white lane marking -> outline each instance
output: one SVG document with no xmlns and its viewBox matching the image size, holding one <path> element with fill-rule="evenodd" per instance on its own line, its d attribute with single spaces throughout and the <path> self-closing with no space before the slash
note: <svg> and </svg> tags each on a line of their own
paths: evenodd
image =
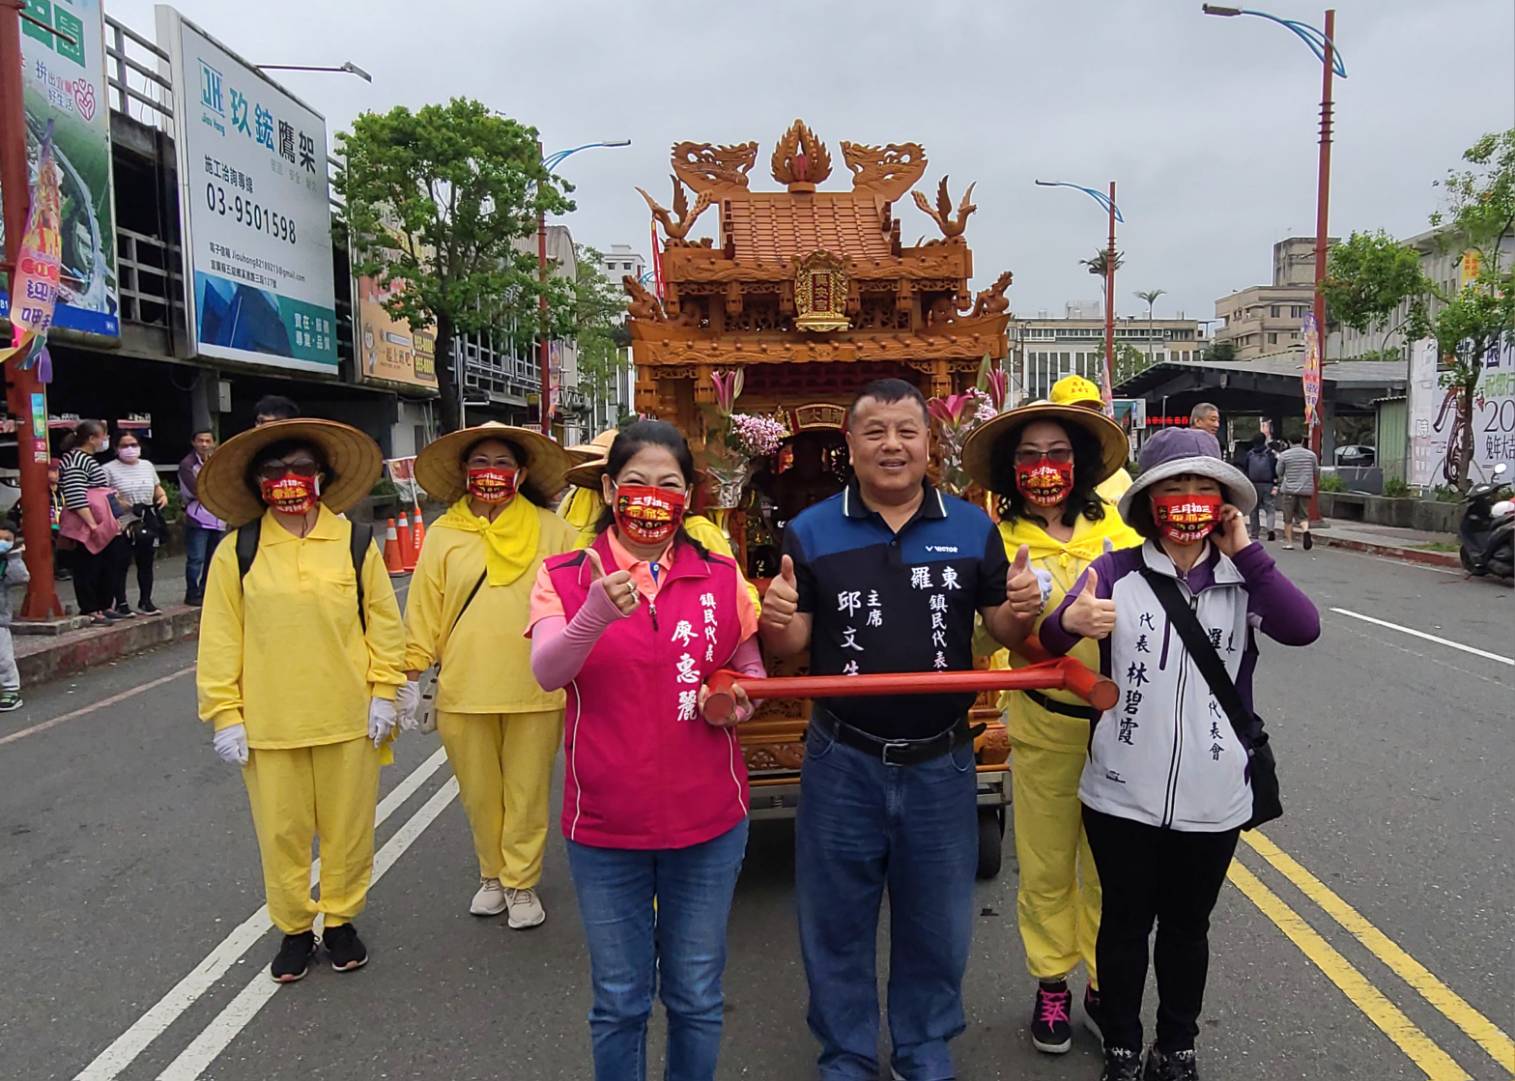
<svg viewBox="0 0 1515 1081">
<path fill-rule="evenodd" d="M 159 1076 L 157 1081 L 196 1081 L 277 992 L 282 987 L 271 979 L 261 965 L 258 971 L 239 994 Z M 375 885 L 455 798 L 458 792 L 458 782 L 454 776 L 448 780 L 383 847 L 376 856 L 371 886 Z"/>
<path fill-rule="evenodd" d="M 0 746 L 52 728 L 65 722 L 119 703 L 137 695 L 156 688 L 195 671 L 194 665 L 146 682 L 86 706 L 71 711 L 0 737 Z"/>
<path fill-rule="evenodd" d="M 1330 611 L 1372 624 L 1390 629 L 1487 659 L 1515 667 L 1515 659 L 1490 652 L 1433 635 L 1418 630 L 1338 607 L 1331 607 Z"/>
<path fill-rule="evenodd" d="M 239 925 L 194 968 L 75 1077 L 75 1081 L 113 1081 L 159 1036 L 215 984 L 258 941 L 268 932 L 270 925 L 268 909 L 265 904 Z M 432 755 L 393 788 L 377 806 L 375 822 L 377 828 L 413 795 L 446 761 L 445 749 L 438 748 Z M 317 858 L 312 868 L 312 886 L 318 881 L 319 863 Z"/>
</svg>

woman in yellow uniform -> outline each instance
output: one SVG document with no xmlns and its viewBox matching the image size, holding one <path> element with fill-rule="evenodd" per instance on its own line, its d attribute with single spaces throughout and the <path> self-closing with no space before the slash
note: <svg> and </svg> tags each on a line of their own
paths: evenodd
<svg viewBox="0 0 1515 1081">
<path fill-rule="evenodd" d="M 1019 871 L 1017 918 L 1030 973 L 1038 982 L 1030 1034 L 1037 1050 L 1060 1054 L 1071 1049 L 1070 994 L 1067 981 L 1082 959 L 1089 973 L 1083 1009 L 1088 1026 L 1098 1031 L 1100 1016 L 1095 951 L 1101 901 L 1097 874 L 1083 829 L 1078 790 L 1095 712 L 1070 693 L 1026 691 L 1002 698 L 1013 755 L 1012 811 Z M 964 466 L 976 483 L 995 494 L 1002 538 L 1011 560 L 1024 550 L 1044 588 L 1044 611 L 1052 611 L 1089 564 L 1107 549 L 1138 546 L 1142 539 L 1122 521 L 1114 505 L 1100 498 L 1096 488 L 1127 460 L 1128 442 L 1120 427 L 1093 409 L 1041 402 L 1002 413 L 972 433 L 964 448 Z M 1069 655 L 1098 671 L 1098 645 L 1087 640 Z M 1008 662 L 1016 668 L 1029 662 L 1012 652 Z"/>
<path fill-rule="evenodd" d="M 470 903 L 471 914 L 490 917 L 505 912 L 511 929 L 540 926 L 546 913 L 537 894 L 548 830 L 550 770 L 562 736 L 563 692 L 545 692 L 532 676 L 526 631 L 532 586 L 543 558 L 575 549 L 576 532 L 545 506 L 561 487 L 570 458 L 556 442 L 528 429 L 490 423 L 448 434 L 428 445 L 417 457 L 415 476 L 428 493 L 450 506 L 427 533 L 412 580 L 406 611 L 406 670 L 410 679 L 438 663 L 437 726 L 459 784 L 478 859 L 480 884 Z"/>
<path fill-rule="evenodd" d="M 1070 374 L 1056 381 L 1051 388 L 1048 399 L 1055 405 L 1070 405 L 1091 410 L 1104 415 L 1104 405 L 1100 388 L 1092 381 L 1076 374 Z M 1122 459 L 1121 465 L 1096 487 L 1096 493 L 1113 507 L 1134 482 Z"/>
<path fill-rule="evenodd" d="M 198 497 L 210 512 L 237 529 L 210 562 L 201 620 L 197 670 L 199 716 L 213 727 L 215 752 L 224 761 L 242 767 L 258 840 L 270 916 L 285 937 L 269 972 L 280 983 L 302 979 L 318 945 L 313 926 L 318 914 L 324 918 L 323 942 L 334 970 L 347 972 L 365 965 L 368 954 L 352 922 L 364 909 L 371 874 L 379 771 L 397 720 L 395 699 L 403 678 L 404 635 L 395 594 L 371 531 L 338 517 L 368 493 L 381 474 L 381 452 L 369 436 L 346 425 L 320 420 L 291 420 L 269 424 L 235 436 L 207 461 L 198 478 Z M 312 841 L 320 836 L 320 901 L 311 898 Z"/>
</svg>

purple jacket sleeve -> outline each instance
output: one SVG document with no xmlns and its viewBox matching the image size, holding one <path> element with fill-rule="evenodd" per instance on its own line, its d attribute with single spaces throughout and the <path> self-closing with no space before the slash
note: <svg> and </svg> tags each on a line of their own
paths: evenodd
<svg viewBox="0 0 1515 1081">
<path fill-rule="evenodd" d="M 1112 595 L 1114 572 L 1114 564 L 1108 552 L 1096 558 L 1078 578 L 1054 611 L 1044 619 L 1038 632 L 1038 637 L 1043 647 L 1054 656 L 1064 656 L 1082 639 L 1064 629 L 1062 618 L 1065 611 L 1077 598 L 1085 586 L 1089 570 L 1094 570 L 1099 576 L 1095 591 L 1098 598 L 1109 599 Z"/>
<path fill-rule="evenodd" d="M 180 461 L 178 472 L 178 476 L 181 492 L 181 498 L 186 502 L 197 499 L 197 480 L 195 467 L 197 460 L 195 454 L 190 454 Z"/>
<path fill-rule="evenodd" d="M 1262 544 L 1254 542 L 1233 557 L 1232 561 L 1246 581 L 1249 614 L 1264 633 L 1284 645 L 1309 645 L 1320 636 L 1319 612 L 1309 598 L 1280 571 Z"/>
<path fill-rule="evenodd" d="M 536 680 L 546 691 L 564 688 L 577 676 L 601 634 L 618 619 L 626 617 L 609 597 L 601 583 L 596 583 L 590 590 L 584 603 L 570 622 L 559 616 L 544 617 L 532 629 L 531 666 Z"/>
</svg>

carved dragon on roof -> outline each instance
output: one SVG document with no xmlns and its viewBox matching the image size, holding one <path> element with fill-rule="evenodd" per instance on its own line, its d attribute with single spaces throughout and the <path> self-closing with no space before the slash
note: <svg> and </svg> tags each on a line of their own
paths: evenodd
<svg viewBox="0 0 1515 1081">
<path fill-rule="evenodd" d="M 672 149 L 672 166 L 677 176 L 697 192 L 716 194 L 729 189 L 747 189 L 749 172 L 756 161 L 758 145 L 755 141 L 731 145 L 718 145 L 685 141 L 674 145 Z"/>
<path fill-rule="evenodd" d="M 841 141 L 840 145 L 845 162 L 853 175 L 853 191 L 871 191 L 886 201 L 893 201 L 904 195 L 923 176 L 928 163 L 922 146 L 916 143 L 892 144 L 878 146 Z"/>
</svg>

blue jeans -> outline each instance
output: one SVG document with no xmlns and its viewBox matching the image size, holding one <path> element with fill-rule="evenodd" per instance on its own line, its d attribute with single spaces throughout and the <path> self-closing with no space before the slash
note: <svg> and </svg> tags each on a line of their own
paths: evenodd
<svg viewBox="0 0 1515 1081">
<path fill-rule="evenodd" d="M 947 1043 L 967 1027 L 960 995 L 973 923 L 973 888 L 977 865 L 976 774 L 971 744 L 928 762 L 898 767 L 824 736 L 813 723 L 808 733 L 796 829 L 796 889 L 800 939 L 810 993 L 808 1024 L 821 1045 L 818 1070 L 822 1081 L 871 1081 L 878 1077 L 879 1012 L 875 948 L 879 910 L 884 889 L 889 891 L 891 920 L 888 1008 L 893 1068 L 909 1081 L 942 1081 L 956 1077 Z"/>
<path fill-rule="evenodd" d="M 185 540 L 186 562 L 185 570 L 186 588 L 186 602 L 199 603 L 203 599 L 210 558 L 224 535 L 221 531 L 204 528 L 186 520 L 185 525 Z"/>
<path fill-rule="evenodd" d="M 727 926 L 734 891 L 746 848 L 749 824 L 744 820 L 730 831 L 704 843 L 681 849 L 649 850 L 612 849 L 567 842 L 568 856 L 590 953 L 593 997 L 590 1017 L 595 1081 L 643 1081 L 646 1077 L 646 1033 L 656 989 L 669 1018 L 665 1081 L 714 1081 L 723 1021 L 722 975 L 726 959 Z"/>
</svg>

